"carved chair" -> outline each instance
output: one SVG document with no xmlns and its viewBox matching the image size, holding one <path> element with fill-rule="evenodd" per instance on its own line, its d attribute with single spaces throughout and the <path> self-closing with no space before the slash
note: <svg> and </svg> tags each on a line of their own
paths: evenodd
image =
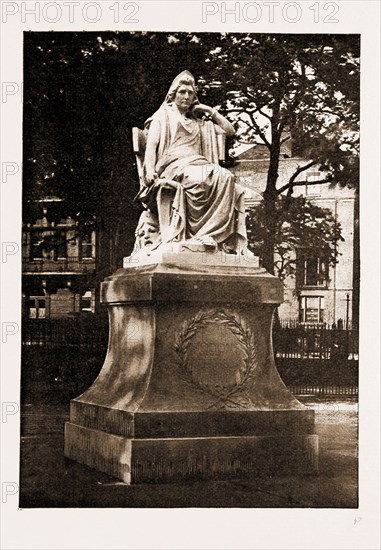
<svg viewBox="0 0 381 550">
<path fill-rule="evenodd" d="M 172 204 L 178 182 L 170 180 L 160 179 L 150 187 L 146 187 L 144 179 L 144 158 L 147 140 L 148 130 L 143 130 L 137 127 L 132 127 L 132 141 L 140 184 L 140 190 L 134 200 L 142 203 L 146 211 L 150 212 L 151 216 L 156 216 L 157 220 L 158 230 L 163 234 L 170 223 L 172 208 Z M 219 162 L 225 161 L 225 149 L 226 135 L 223 133 L 216 134 Z M 159 212 L 156 207 L 156 197 L 158 187 L 161 187 L 160 210 Z"/>
</svg>

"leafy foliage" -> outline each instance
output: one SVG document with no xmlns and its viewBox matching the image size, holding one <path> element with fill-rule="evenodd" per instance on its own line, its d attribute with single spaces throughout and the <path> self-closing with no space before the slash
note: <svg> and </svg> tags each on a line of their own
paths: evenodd
<svg viewBox="0 0 381 550">
<path fill-rule="evenodd" d="M 64 200 L 57 205 L 56 217 L 74 216 L 80 226 L 100 224 L 122 257 L 132 246 L 139 208 L 132 200 L 138 189 L 138 178 L 132 146 L 131 127 L 140 126 L 159 107 L 173 78 L 182 70 L 189 69 L 200 83 L 199 100 L 218 107 L 234 121 L 239 135 L 247 140 L 262 141 L 269 150 L 269 166 L 264 201 L 267 214 L 267 240 L 263 249 L 264 264 L 271 271 L 275 239 L 275 218 L 277 197 L 286 191 L 290 196 L 300 179 L 292 174 L 286 188 L 277 186 L 280 148 L 287 131 L 292 133 L 295 155 L 301 155 L 309 161 L 299 166 L 298 176 L 314 164 L 326 173 L 324 182 L 358 185 L 359 63 L 359 37 L 352 35 L 292 35 L 270 34 L 107 32 L 68 33 L 34 32 L 25 34 L 24 45 L 24 221 L 31 221 L 37 216 L 35 200 L 57 195 Z"/>
<path fill-rule="evenodd" d="M 23 213 L 25 222 L 32 221 L 39 215 L 35 202 L 54 195 L 63 199 L 56 207 L 56 215 L 58 219 L 71 215 L 82 226 L 99 224 L 123 257 L 132 247 L 134 231 L 141 208 L 132 202 L 139 186 L 132 144 L 131 128 L 135 126 L 142 127 L 146 119 L 159 107 L 165 96 L 171 81 L 185 67 L 196 73 L 203 57 L 199 43 L 191 40 L 193 35 L 183 34 L 182 41 L 163 33 L 25 33 L 24 48 L 25 57 L 24 78 L 25 99 L 24 106 L 24 166 Z"/>
<path fill-rule="evenodd" d="M 223 92 L 221 96 L 227 99 L 225 107 L 235 117 L 238 131 L 247 141 L 261 141 L 267 146 L 274 163 L 279 153 L 279 147 L 287 132 L 292 132 L 294 152 L 302 155 L 329 172 L 330 181 L 343 184 L 358 184 L 358 173 L 354 169 L 353 157 L 358 156 L 359 136 L 359 37 L 354 35 L 291 35 L 227 34 L 221 37 L 220 45 L 210 56 L 211 82 L 208 86 L 214 89 L 219 85 Z M 269 185 L 276 187 L 277 176 L 275 172 L 274 179 L 269 178 Z M 350 163 L 351 169 L 343 175 L 346 163 Z"/>
<path fill-rule="evenodd" d="M 319 183 L 359 186 L 359 115 L 360 41 L 358 35 L 302 35 L 226 34 L 221 36 L 220 45 L 209 55 L 209 86 L 213 91 L 218 87 L 223 90 L 222 97 L 226 97 L 225 108 L 235 120 L 237 131 L 247 142 L 262 142 L 270 152 L 266 186 L 263 193 L 262 222 L 266 228 L 266 237 L 260 250 L 264 265 L 272 273 L 275 248 L 279 245 L 279 197 L 284 193 L 291 197 L 296 186 L 310 184 L 302 175 L 313 166 L 324 174 Z M 289 139 L 289 133 L 292 138 L 292 156 L 301 157 L 301 161 L 287 183 L 279 186 L 279 164 L 282 143 Z"/>
<path fill-rule="evenodd" d="M 318 255 L 327 259 L 333 267 L 338 261 L 337 245 L 339 241 L 343 241 L 341 233 L 341 227 L 330 210 L 321 208 L 300 196 L 292 198 L 281 196 L 277 199 L 274 215 L 275 221 L 275 233 L 276 237 L 274 242 L 275 270 L 276 275 L 283 280 L 289 276 L 296 276 L 296 258 L 295 251 L 302 249 L 304 256 L 309 253 L 312 257 Z M 269 230 L 267 221 L 265 204 L 263 202 L 249 211 L 247 223 L 250 247 L 257 255 L 262 256 L 267 239 Z"/>
</svg>

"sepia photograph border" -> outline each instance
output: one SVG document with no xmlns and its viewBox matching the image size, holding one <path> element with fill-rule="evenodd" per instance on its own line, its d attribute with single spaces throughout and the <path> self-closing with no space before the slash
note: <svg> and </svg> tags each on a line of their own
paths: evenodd
<svg viewBox="0 0 381 550">
<path fill-rule="evenodd" d="M 317 16 L 313 1 L 299 0 L 289 12 L 283 12 L 285 1 L 281 0 L 279 11 L 268 11 L 264 2 L 240 2 L 238 11 L 234 2 L 215 2 L 142 0 L 138 2 L 93 2 L 84 16 L 83 1 L 76 2 L 79 11 L 64 9 L 64 2 L 49 3 L 62 5 L 62 16 L 54 5 L 49 12 L 43 10 L 44 2 L 2 2 L 1 26 L 2 136 L 1 233 L 2 250 L 1 281 L 2 364 L 1 371 L 2 433 L 2 491 L 3 547 L 7 549 L 145 548 L 252 548 L 371 549 L 379 547 L 379 401 L 380 375 L 379 371 L 380 195 L 380 126 L 379 54 L 380 48 L 379 3 L 371 0 L 326 2 Z M 361 250 L 359 416 L 359 509 L 75 509 L 18 509 L 18 499 L 20 436 L 21 276 L 22 121 L 23 81 L 23 32 L 28 31 L 96 31 L 160 31 L 298 33 L 336 33 L 361 34 L 361 184 L 360 218 Z M 257 4 L 263 11 L 254 13 L 248 4 Z M 222 10 L 232 9 L 236 10 L 232 15 Z M 299 7 L 301 18 L 296 20 Z"/>
</svg>

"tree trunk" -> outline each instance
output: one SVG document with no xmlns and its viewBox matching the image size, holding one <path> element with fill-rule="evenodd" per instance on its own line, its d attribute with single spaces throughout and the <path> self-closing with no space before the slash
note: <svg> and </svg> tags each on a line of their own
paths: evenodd
<svg viewBox="0 0 381 550">
<path fill-rule="evenodd" d="M 263 261 L 263 266 L 272 274 L 274 274 L 274 250 L 275 242 L 276 222 L 275 218 L 276 200 L 276 193 L 273 192 L 273 189 L 270 188 L 265 190 L 264 197 L 265 211 L 267 231 L 267 237 L 264 248 Z"/>
<path fill-rule="evenodd" d="M 276 187 L 278 176 L 281 132 L 276 127 L 272 132 L 272 140 L 270 152 L 270 158 L 266 188 L 263 197 L 265 207 L 265 211 L 267 230 L 267 240 L 265 244 L 263 260 L 263 266 L 272 274 L 274 274 L 274 257 L 275 239 L 277 223 L 277 216 L 276 203 L 278 195 Z M 273 128 L 277 125 L 273 123 Z"/>
</svg>

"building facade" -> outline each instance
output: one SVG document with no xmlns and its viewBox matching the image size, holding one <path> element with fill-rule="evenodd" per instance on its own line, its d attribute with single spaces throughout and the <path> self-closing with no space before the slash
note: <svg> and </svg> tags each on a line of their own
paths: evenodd
<svg viewBox="0 0 381 550">
<path fill-rule="evenodd" d="M 39 319 L 93 314 L 99 308 L 99 289 L 101 280 L 111 272 L 108 260 L 108 245 L 102 241 L 99 231 L 93 228 L 79 228 L 73 219 L 69 217 L 57 221 L 56 216 L 50 216 L 61 199 L 48 198 L 39 203 L 40 214 L 34 223 L 25 224 L 22 233 L 22 251 L 23 255 L 22 272 L 23 314 L 28 318 Z"/>
<path fill-rule="evenodd" d="M 322 174 L 313 168 L 301 174 L 295 181 L 307 181 L 308 185 L 294 187 L 294 196 L 302 195 L 316 205 L 330 210 L 341 225 L 343 241 L 337 244 L 337 263 L 334 267 L 316 251 L 311 257 L 311 251 L 295 250 L 296 276 L 288 277 L 284 282 L 285 291 L 283 304 L 279 308 L 280 319 L 283 323 L 314 325 L 322 324 L 348 327 L 357 326 L 358 304 L 358 276 L 356 251 L 358 246 L 357 237 L 357 196 L 353 189 L 314 182 L 324 178 Z M 236 165 L 231 170 L 235 173 L 237 180 L 246 189 L 246 201 L 248 209 L 260 203 L 266 185 L 268 162 L 267 148 L 260 145 L 242 147 L 243 151 L 238 153 Z M 308 160 L 297 157 L 292 157 L 290 149 L 285 145 L 281 153 L 278 184 L 279 188 L 288 183 L 298 166 L 307 164 Z"/>
</svg>

